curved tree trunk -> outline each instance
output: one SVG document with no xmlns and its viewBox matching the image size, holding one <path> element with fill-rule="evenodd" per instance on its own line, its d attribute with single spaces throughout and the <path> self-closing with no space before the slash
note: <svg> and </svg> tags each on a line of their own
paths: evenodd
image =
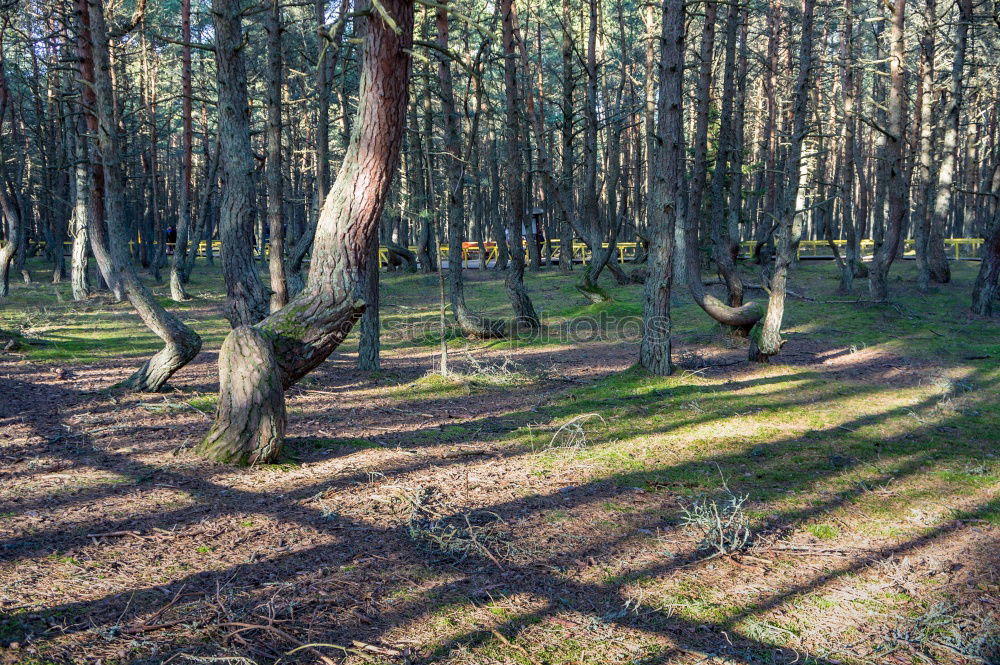
<svg viewBox="0 0 1000 665">
<path fill-rule="evenodd" d="M 416 273 L 418 268 L 416 255 L 406 247 L 392 242 L 386 242 L 385 245 L 389 253 L 389 265 L 396 266 L 402 265 L 404 270 L 409 273 Z"/>
<path fill-rule="evenodd" d="M 219 355 L 220 395 L 214 427 L 198 446 L 198 452 L 204 456 L 219 461 L 244 465 L 273 461 L 280 453 L 286 426 L 286 415 L 282 384 L 273 344 L 266 333 L 248 326 L 241 326 L 234 329 L 226 338 Z M 231 445 L 234 440 L 241 440 L 244 444 L 238 448 Z"/>
<path fill-rule="evenodd" d="M 94 85 L 98 131 L 98 142 L 101 153 L 105 190 L 105 211 L 111 260 L 114 273 L 120 275 L 129 300 L 145 324 L 164 341 L 165 346 L 121 385 L 137 391 L 155 392 L 162 388 L 171 375 L 196 356 L 201 347 L 201 338 L 175 316 L 163 308 L 138 276 L 128 248 L 125 201 L 125 181 L 121 161 L 123 152 L 120 145 L 118 124 L 115 119 L 107 27 L 105 23 L 102 0 L 88 0 L 95 74 Z"/>
<path fill-rule="evenodd" d="M 382 6 L 401 33 L 396 33 L 377 10 L 372 12 L 364 32 L 365 50 L 360 79 L 358 117 L 335 184 L 328 193 L 318 220 L 308 280 L 303 290 L 285 306 L 254 326 L 254 333 L 234 329 L 220 354 L 220 404 L 211 431 L 196 448 L 199 454 L 212 459 L 245 463 L 273 461 L 280 454 L 284 415 L 280 390 L 288 388 L 325 360 L 342 342 L 367 306 L 362 295 L 363 275 L 370 259 L 370 250 L 397 166 L 406 116 L 413 22 L 413 0 L 383 0 Z M 250 362 L 240 359 L 245 352 Z"/>
<path fill-rule="evenodd" d="M 789 180 L 784 190 L 784 200 L 779 222 L 774 270 L 771 279 L 767 314 L 750 330 L 749 359 L 756 362 L 768 362 L 770 357 L 778 353 L 784 343 L 780 333 L 786 293 L 787 273 L 793 257 L 795 219 L 803 207 L 804 194 L 800 187 L 801 182 L 802 150 L 806 135 L 810 92 L 809 87 L 812 76 L 813 59 L 812 55 L 815 0 L 803 0 L 802 9 L 799 65 L 793 102 L 790 144 L 785 164 Z"/>
<path fill-rule="evenodd" d="M 736 266 L 732 250 L 733 242 L 726 220 L 727 207 L 725 197 L 725 181 L 736 179 L 732 168 L 737 162 L 738 151 L 736 133 L 738 129 L 734 121 L 734 108 L 736 92 L 736 50 L 741 8 L 736 4 L 730 4 L 727 13 L 725 31 L 725 55 L 718 149 L 711 185 L 710 216 L 713 254 L 717 267 L 727 286 L 729 305 L 736 308 L 743 304 L 743 285 Z"/>
</svg>

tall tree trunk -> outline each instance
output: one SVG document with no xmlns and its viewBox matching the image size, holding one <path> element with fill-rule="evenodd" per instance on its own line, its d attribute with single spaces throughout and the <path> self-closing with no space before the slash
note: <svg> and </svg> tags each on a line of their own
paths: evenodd
<svg viewBox="0 0 1000 665">
<path fill-rule="evenodd" d="M 90 157 L 90 173 L 87 196 L 89 231 L 91 246 L 101 276 L 117 302 L 125 299 L 125 291 L 121 277 L 115 271 L 110 251 L 104 204 L 104 171 L 101 165 L 101 156 L 88 148 L 86 152 Z M 88 0 L 74 0 L 74 12 L 77 24 L 77 41 L 80 97 L 86 132 L 79 135 L 80 140 L 87 141 L 98 132 L 98 120 L 94 110 L 96 106 L 94 61 Z"/>
<path fill-rule="evenodd" d="M 217 134 L 210 154 L 206 145 L 204 154 L 205 160 L 205 173 L 199 197 L 195 222 L 183 268 L 183 282 L 188 282 L 198 255 L 200 244 L 204 239 L 206 245 L 206 256 L 211 262 L 212 238 L 210 219 L 213 211 L 212 201 L 216 186 L 220 155 L 219 138 Z"/>
<path fill-rule="evenodd" d="M 562 94 L 561 109 L 562 113 L 561 136 L 561 172 L 562 185 L 572 192 L 574 179 L 574 149 L 573 145 L 574 129 L 574 91 L 572 14 L 569 0 L 561 0 L 562 26 L 562 41 L 561 45 L 562 67 Z M 560 272 L 570 273 L 573 265 L 573 248 L 574 233 L 570 222 L 563 216 L 559 216 L 560 239 L 559 262 Z"/>
<path fill-rule="evenodd" d="M 6 298 L 9 294 L 9 279 L 11 266 L 17 252 L 23 241 L 23 219 L 20 210 L 8 189 L 7 179 L 3 166 L 6 161 L 2 152 L 2 145 L 0 145 L 0 212 L 6 224 L 6 243 L 0 247 L 0 298 Z M 3 50 L 3 35 L 0 33 L 0 130 L 2 130 L 10 108 L 11 126 L 16 122 L 6 77 Z"/>
<path fill-rule="evenodd" d="M 717 0 L 706 0 L 704 22 L 699 51 L 699 74 L 696 87 L 695 124 L 692 171 L 687 213 L 689 221 L 693 220 L 701 228 L 708 168 L 707 151 L 709 116 L 712 93 L 712 67 L 714 50 L 717 7 Z M 693 255 L 700 259 L 699 246 Z"/>
<path fill-rule="evenodd" d="M 477 141 L 478 125 L 482 103 L 481 77 L 477 75 L 473 76 L 475 107 L 467 154 L 463 157 L 461 147 L 461 122 L 455 105 L 450 57 L 446 55 L 449 49 L 449 23 L 447 0 L 443 0 L 436 13 L 437 45 L 441 50 L 438 61 L 438 76 L 444 128 L 444 152 L 445 156 L 447 221 L 449 242 L 448 293 L 453 315 L 465 335 L 480 337 L 495 337 L 503 335 L 502 322 L 487 320 L 471 311 L 465 302 L 462 254 L 465 224 L 464 182 L 465 178 L 465 164 L 469 163 L 472 146 Z M 481 50 L 476 58 L 477 66 L 481 55 Z"/>
<path fill-rule="evenodd" d="M 182 99 L 182 137 L 181 180 L 179 184 L 178 201 L 177 238 L 171 262 L 169 282 L 172 300 L 180 302 L 190 298 L 184 288 L 185 276 L 184 271 L 191 225 L 191 202 L 193 158 L 192 80 L 191 47 L 191 7 L 190 0 L 181 0 L 181 29 L 182 34 L 181 67 Z M 199 239 L 194 237 L 193 241 L 196 246 Z"/>
<path fill-rule="evenodd" d="M 815 0 L 803 0 L 800 36 L 799 67 L 793 97 L 791 132 L 785 167 L 789 181 L 783 189 L 784 199 L 779 222 L 774 269 L 771 278 L 767 313 L 750 331 L 749 359 L 758 362 L 768 362 L 769 358 L 779 352 L 784 343 L 780 334 L 786 292 L 787 272 L 793 258 L 793 229 L 804 199 L 800 178 L 803 145 L 806 137 L 813 63 L 813 31 L 815 7 Z"/>
<path fill-rule="evenodd" d="M 934 63 L 936 20 L 936 0 L 925 0 L 924 29 L 921 36 L 918 89 L 916 101 L 919 107 L 919 122 L 920 126 L 916 192 L 917 200 L 912 216 L 916 253 L 917 275 L 917 288 L 922 294 L 928 291 L 931 274 L 929 258 L 932 190 L 931 178 L 932 174 L 934 119 Z"/>
<path fill-rule="evenodd" d="M 282 168 L 282 112 L 281 95 L 283 72 L 281 45 L 281 12 L 278 0 L 270 0 L 270 6 L 265 13 L 264 27 L 267 34 L 267 74 L 266 78 L 267 98 L 266 162 L 267 218 L 270 235 L 269 271 L 271 291 L 270 310 L 277 311 L 288 303 L 288 289 L 285 270 L 284 245 L 284 192 Z"/>
<path fill-rule="evenodd" d="M 523 281 L 525 265 L 522 231 L 525 227 L 525 212 L 523 148 L 524 133 L 521 118 L 522 98 L 517 70 L 518 47 L 515 31 L 516 18 L 513 0 L 501 0 L 500 8 L 503 36 L 507 142 L 506 140 L 508 187 L 509 197 L 506 224 L 507 243 L 510 256 L 505 279 L 505 288 L 514 310 L 515 326 L 538 328 L 539 320 Z M 538 141 L 540 150 L 543 142 Z"/>
<path fill-rule="evenodd" d="M 664 0 L 659 69 L 658 70 L 659 92 L 657 107 L 656 135 L 651 143 L 655 163 L 651 163 L 647 211 L 648 230 L 651 235 L 647 275 L 644 286 L 643 334 L 640 346 L 640 365 L 654 374 L 667 375 L 672 373 L 670 299 L 673 274 L 672 263 L 678 194 L 684 185 L 683 168 L 684 152 L 683 121 L 684 21 L 684 0 Z"/>
<path fill-rule="evenodd" d="M 955 47 L 948 101 L 945 112 L 941 167 L 938 174 L 937 189 L 933 212 L 933 218 L 927 239 L 928 247 L 927 255 L 931 280 L 940 283 L 950 282 L 950 268 L 944 251 L 943 238 L 949 213 L 952 207 L 952 189 L 954 185 L 956 168 L 956 153 L 963 96 L 963 76 L 968 40 L 969 26 L 973 19 L 973 7 L 972 0 L 958 0 L 959 18 L 956 26 Z"/>
<path fill-rule="evenodd" d="M 736 90 L 736 57 L 737 39 L 741 7 L 734 3 L 728 6 L 725 29 L 725 53 L 723 73 L 723 89 L 721 101 L 719 137 L 712 181 L 710 208 L 713 257 L 727 287 L 730 307 L 740 307 L 743 303 L 743 284 L 736 267 L 732 250 L 733 242 L 726 220 L 727 208 L 725 197 L 725 185 L 727 178 L 733 179 L 735 175 L 733 168 L 738 158 L 736 132 L 743 128 L 735 126 L 734 109 Z"/>
<path fill-rule="evenodd" d="M 905 49 L 904 23 L 905 17 L 905 0 L 895 0 L 891 28 L 890 86 L 888 102 L 888 127 L 884 136 L 886 141 L 885 154 L 889 210 L 881 245 L 878 246 L 870 266 L 869 284 L 872 300 L 882 303 L 888 299 L 888 272 L 895 258 L 906 215 L 906 189 L 903 148 L 904 142 L 904 130 L 903 115 L 905 100 L 905 79 L 904 75 Z"/>
<path fill-rule="evenodd" d="M 357 119 L 336 181 L 325 200 L 317 225 L 309 276 L 304 289 L 283 308 L 252 327 L 240 327 L 231 332 L 220 354 L 220 390 L 219 403 L 213 427 L 197 447 L 199 454 L 216 460 L 248 464 L 272 462 L 280 453 L 285 427 L 283 392 L 320 364 L 338 347 L 367 306 L 360 293 L 384 205 L 396 172 L 405 124 L 412 48 L 413 0 L 382 0 L 369 18 L 364 33 L 364 57 L 361 67 Z"/>
<path fill-rule="evenodd" d="M 129 300 L 145 324 L 164 341 L 165 346 L 121 385 L 134 390 L 152 392 L 160 390 L 173 373 L 185 365 L 200 351 L 201 338 L 175 316 L 163 308 L 138 276 L 129 251 L 126 221 L 124 172 L 121 161 L 123 153 L 121 148 L 112 87 L 108 35 L 102 0 L 88 0 L 94 69 L 95 110 L 98 121 L 98 141 L 104 175 L 105 209 L 109 246 L 114 273 L 120 275 Z"/>
<path fill-rule="evenodd" d="M 853 278 L 860 262 L 859 241 L 856 225 L 854 201 L 854 191 L 857 173 L 855 160 L 857 121 L 855 113 L 855 101 L 854 38 L 853 29 L 854 9 L 853 0 L 844 0 L 844 16 L 840 38 L 840 65 L 839 70 L 844 118 L 842 126 L 843 147 L 842 145 L 840 190 L 841 206 L 841 223 L 846 240 L 845 257 L 841 269 L 840 292 L 849 293 L 853 291 Z"/>
<path fill-rule="evenodd" d="M 225 313 L 233 327 L 252 325 L 267 316 L 268 298 L 255 263 L 253 241 L 256 213 L 254 178 L 254 158 L 250 141 L 250 112 L 248 104 L 242 21 L 242 3 L 238 0 L 212 0 L 215 35 L 221 158 L 223 181 L 219 227 L 223 268 L 227 294 Z"/>
</svg>

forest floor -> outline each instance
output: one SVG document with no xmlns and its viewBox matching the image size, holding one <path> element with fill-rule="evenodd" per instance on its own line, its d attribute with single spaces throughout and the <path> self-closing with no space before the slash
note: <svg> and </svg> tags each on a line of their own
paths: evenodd
<svg viewBox="0 0 1000 665">
<path fill-rule="evenodd" d="M 311 663 L 590 665 L 618 663 L 998 663 L 1000 648 L 1000 322 L 969 317 L 966 306 L 977 264 L 953 263 L 954 282 L 915 297 L 912 262 L 893 266 L 892 305 L 866 305 L 864 280 L 853 297 L 837 295 L 833 263 L 804 263 L 794 268 L 785 326 L 788 343 L 770 365 L 748 364 L 744 342 L 725 337 L 678 289 L 675 298 L 675 375 L 654 378 L 634 368 L 641 287 L 605 284 L 615 302 L 586 306 L 568 278 L 553 270 L 527 276 L 529 291 L 544 314 L 547 334 L 539 339 L 484 342 L 450 339 L 451 378 L 433 374 L 439 351 L 436 276 L 387 275 L 383 284 L 383 370 L 373 375 L 355 370 L 354 340 L 290 392 L 287 457 L 282 463 L 241 469 L 205 462 L 187 451 L 207 429 L 217 394 L 216 357 L 225 332 L 219 276 L 204 265 L 190 287 L 195 300 L 174 308 L 205 337 L 205 351 L 160 394 L 134 395 L 109 390 L 159 346 L 128 309 L 100 297 L 74 304 L 65 285 L 16 285 L 0 316 L 0 329 L 18 331 L 31 342 L 26 351 L 0 354 L 0 664 Z M 469 304 L 498 318 L 509 312 L 498 274 L 469 272 Z M 733 555 L 712 556 L 710 519 L 719 514 L 728 538 L 749 544 Z"/>
</svg>

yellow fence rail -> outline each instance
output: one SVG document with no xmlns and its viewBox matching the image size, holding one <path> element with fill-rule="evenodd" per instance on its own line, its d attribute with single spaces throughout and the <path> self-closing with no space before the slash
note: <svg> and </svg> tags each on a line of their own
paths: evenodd
<svg viewBox="0 0 1000 665">
<path fill-rule="evenodd" d="M 949 257 L 957 260 L 978 258 L 984 242 L 984 238 L 946 238 L 944 242 Z M 798 243 L 797 258 L 833 258 L 833 253 L 828 240 L 803 240 Z M 634 261 L 641 251 L 638 242 L 618 242 L 616 248 L 619 262 Z M 575 240 L 572 244 L 572 261 L 586 264 L 593 258 L 587 244 Z M 462 260 L 464 267 L 471 261 L 480 261 L 482 252 L 478 243 L 463 243 Z M 559 239 L 550 239 L 542 246 L 542 255 L 560 261 L 562 249 Z M 484 243 L 486 265 L 499 259 L 498 246 L 493 242 Z M 385 246 L 379 246 L 380 267 L 388 267 L 390 263 L 390 250 Z M 875 243 L 872 239 L 863 239 L 860 244 L 862 256 L 874 253 Z M 912 257 L 916 255 L 914 238 L 904 241 L 904 257 Z M 757 241 L 743 241 L 741 245 L 742 255 L 752 255 Z M 833 240 L 834 244 L 843 257 L 847 244 L 846 240 Z M 207 256 L 208 242 L 200 241 L 197 255 L 203 257 Z M 448 260 L 450 252 L 448 246 L 441 246 L 440 259 Z M 211 244 L 213 253 L 218 254 L 221 250 L 221 242 L 215 239 Z M 72 242 L 65 242 L 64 247 L 68 255 Z M 265 255 L 269 253 L 269 243 L 264 247 Z M 418 248 L 410 245 L 409 250 L 416 253 Z M 46 243 L 40 240 L 38 246 L 44 248 Z M 134 248 L 136 243 L 130 241 L 130 247 Z M 168 242 L 168 248 L 172 248 L 174 244 Z M 607 248 L 609 243 L 603 243 L 602 247 Z"/>
</svg>

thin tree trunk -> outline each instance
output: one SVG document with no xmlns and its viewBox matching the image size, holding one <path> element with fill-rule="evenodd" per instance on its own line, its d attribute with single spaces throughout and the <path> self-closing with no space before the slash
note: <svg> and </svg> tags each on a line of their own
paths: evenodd
<svg viewBox="0 0 1000 665">
<path fill-rule="evenodd" d="M 254 176 L 254 159 L 250 141 L 250 115 L 248 103 L 243 34 L 241 23 L 242 3 L 237 0 L 211 0 L 215 31 L 215 50 L 219 96 L 219 122 L 223 183 L 219 227 L 223 268 L 227 294 L 225 313 L 233 327 L 255 324 L 267 315 L 267 296 L 255 263 L 253 239 L 256 215 Z"/>
<path fill-rule="evenodd" d="M 956 153 L 963 96 L 963 76 L 968 40 L 968 30 L 973 18 L 973 5 L 971 0 L 958 0 L 959 14 L 956 30 L 955 48 L 948 102 L 945 112 L 941 166 L 938 175 L 937 188 L 932 220 L 927 239 L 927 257 L 929 266 L 930 278 L 937 283 L 946 283 L 950 281 L 950 268 L 944 251 L 943 238 L 949 213 L 953 203 L 952 189 L 955 181 L 956 165 Z"/>
<path fill-rule="evenodd" d="M 173 373 L 192 360 L 201 348 L 201 338 L 178 318 L 163 308 L 137 275 L 128 247 L 126 222 L 124 173 L 121 162 L 123 152 L 120 144 L 110 72 L 109 45 L 102 0 L 88 0 L 94 68 L 94 87 L 98 128 L 98 140 L 104 174 L 105 208 L 109 245 L 114 272 L 120 275 L 129 300 L 145 324 L 164 341 L 165 347 L 151 358 L 122 385 L 135 391 L 154 392 L 160 390 Z"/>
<path fill-rule="evenodd" d="M 178 302 L 186 300 L 190 297 L 184 289 L 184 265 L 186 260 L 191 222 L 191 201 L 193 169 L 192 69 L 191 60 L 191 7 L 190 0 L 181 0 L 181 23 L 183 44 L 181 52 L 182 112 L 182 139 L 181 178 L 178 195 L 177 239 L 172 257 L 169 277 L 171 298 Z M 199 239 L 195 238 L 193 243 L 197 245 Z"/>
<path fill-rule="evenodd" d="M 920 109 L 919 116 L 920 129 L 918 162 L 917 167 L 916 205 L 912 215 L 916 254 L 917 276 L 917 287 L 919 292 L 924 293 L 928 290 L 931 277 L 930 263 L 928 253 L 930 247 L 931 205 L 934 116 L 933 112 L 934 63 L 936 20 L 936 0 L 926 0 L 923 32 L 921 36 L 917 103 Z"/>
<path fill-rule="evenodd" d="M 905 0 L 894 0 L 891 32 L 890 85 L 888 104 L 888 127 L 884 136 L 886 143 L 885 149 L 886 167 L 888 171 L 887 184 L 889 203 L 889 214 L 881 244 L 877 249 L 870 266 L 869 285 L 872 299 L 878 303 L 888 300 L 888 271 L 896 257 L 898 244 L 902 234 L 906 213 L 906 187 L 903 156 L 904 134 L 903 113 L 905 101 L 905 79 L 904 75 L 905 49 L 904 23 L 905 17 Z"/>
<path fill-rule="evenodd" d="M 465 164 L 469 162 L 471 148 L 477 140 L 478 125 L 482 104 L 482 91 L 479 76 L 473 75 L 475 107 L 469 141 L 469 148 L 464 158 L 461 149 L 460 119 L 455 105 L 450 58 L 446 54 L 449 49 L 449 23 L 447 0 L 443 0 L 436 12 L 437 44 L 441 50 L 438 63 L 438 75 L 442 113 L 444 117 L 444 145 L 446 180 L 446 203 L 449 246 L 448 293 L 453 315 L 465 335 L 480 337 L 495 337 L 503 335 L 502 322 L 487 320 L 471 311 L 465 302 L 462 254 L 465 224 L 464 182 L 465 178 Z M 476 57 L 477 66 L 482 54 L 481 50 Z"/>
<path fill-rule="evenodd" d="M 266 158 L 267 218 L 270 234 L 269 270 L 271 291 L 270 311 L 277 311 L 288 303 L 288 289 L 285 270 L 284 247 L 284 192 L 282 168 L 282 114 L 281 95 L 283 72 L 281 45 L 281 12 L 278 0 L 270 0 L 270 6 L 265 13 L 264 25 L 267 36 L 267 74 L 266 78 L 267 96 L 267 154 Z"/>
<path fill-rule="evenodd" d="M 89 235 L 89 210 L 88 201 L 91 184 L 86 141 L 79 129 L 82 118 L 66 134 L 70 145 L 69 155 L 73 161 L 71 185 L 74 189 L 73 194 L 73 210 L 71 220 L 72 241 L 71 258 L 71 286 L 73 298 L 77 302 L 86 300 L 90 294 L 88 270 Z"/>
<path fill-rule="evenodd" d="M 736 132 L 739 128 L 734 123 L 734 107 L 736 91 L 736 54 L 739 19 L 741 10 L 738 4 L 733 3 L 728 6 L 725 28 L 725 55 L 724 59 L 719 138 L 712 181 L 712 193 L 710 205 L 713 256 L 720 273 L 727 286 L 729 305 L 736 308 L 743 304 L 743 284 L 737 270 L 732 251 L 733 243 L 726 220 L 727 207 L 725 197 L 725 183 L 727 178 L 734 179 L 733 165 L 737 162 Z"/>
<path fill-rule="evenodd" d="M 767 313 L 750 331 L 749 360 L 759 362 L 768 362 L 769 358 L 778 353 L 784 344 L 780 332 L 783 317 L 788 269 L 793 259 L 793 251 L 795 219 L 803 205 L 804 195 L 800 181 L 803 146 L 807 132 L 807 121 L 813 63 L 813 32 L 815 0 L 803 0 L 800 37 L 799 67 L 794 92 L 792 112 L 791 133 L 785 167 L 789 180 L 784 190 L 784 199 L 778 229 L 774 269 L 771 278 Z"/>
<path fill-rule="evenodd" d="M 502 21 L 504 58 L 507 142 L 506 140 L 508 187 L 509 197 L 506 221 L 507 243 L 510 256 L 505 279 L 505 287 L 514 311 L 515 327 L 535 328 L 539 326 L 539 320 L 523 281 L 525 265 L 522 230 L 525 226 L 525 212 L 523 146 L 524 133 L 521 118 L 522 98 L 517 70 L 518 45 L 515 33 L 515 12 L 513 0 L 501 0 L 500 9 Z M 539 150 L 543 144 L 539 141 Z"/>
</svg>

